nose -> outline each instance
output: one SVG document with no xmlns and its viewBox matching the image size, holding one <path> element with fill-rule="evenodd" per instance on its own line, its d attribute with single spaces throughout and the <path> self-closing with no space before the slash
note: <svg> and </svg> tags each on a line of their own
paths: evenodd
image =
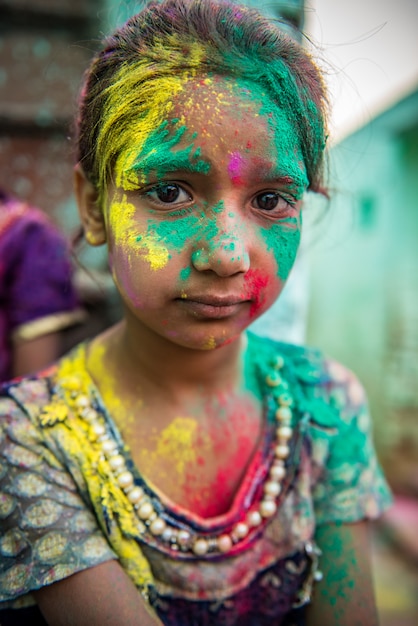
<svg viewBox="0 0 418 626">
<path fill-rule="evenodd" d="M 206 233 L 196 241 L 195 249 L 192 253 L 192 265 L 199 271 L 212 271 L 221 277 L 225 277 L 247 272 L 250 267 L 250 258 L 248 248 L 248 238 L 246 237 L 245 226 L 234 214 L 222 211 L 215 223 L 211 221 Z M 212 216 L 212 220 L 216 219 Z"/>
</svg>

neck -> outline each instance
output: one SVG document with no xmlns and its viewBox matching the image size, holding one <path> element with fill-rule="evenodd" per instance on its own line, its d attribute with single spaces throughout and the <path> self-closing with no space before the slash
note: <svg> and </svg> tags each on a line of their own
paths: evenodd
<svg viewBox="0 0 418 626">
<path fill-rule="evenodd" d="M 169 397 L 178 398 L 185 394 L 200 392 L 209 393 L 213 390 L 237 388 L 242 385 L 245 342 L 243 336 L 228 344 L 213 350 L 195 350 L 178 345 L 171 341 L 149 332 L 142 333 L 137 339 L 125 320 L 98 337 L 92 343 L 90 349 L 89 368 L 95 379 L 100 379 L 100 374 L 95 371 L 95 354 L 100 353 L 100 362 L 104 365 L 111 376 L 123 382 L 124 388 L 134 390 L 145 384 L 164 392 Z"/>
</svg>

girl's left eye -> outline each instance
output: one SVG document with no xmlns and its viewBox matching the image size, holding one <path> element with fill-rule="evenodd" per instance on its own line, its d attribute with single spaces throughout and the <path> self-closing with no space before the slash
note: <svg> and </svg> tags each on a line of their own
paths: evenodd
<svg viewBox="0 0 418 626">
<path fill-rule="evenodd" d="M 146 195 L 159 204 L 170 204 L 188 202 L 192 199 L 189 193 L 184 190 L 181 186 L 176 183 L 163 183 L 165 184 L 160 184 L 151 189 L 146 192 Z"/>
<path fill-rule="evenodd" d="M 282 209 L 286 208 L 290 204 L 284 198 L 277 193 L 268 191 L 261 193 L 256 196 L 253 201 L 253 206 L 258 209 L 265 211 L 272 211 L 276 209 Z"/>
</svg>

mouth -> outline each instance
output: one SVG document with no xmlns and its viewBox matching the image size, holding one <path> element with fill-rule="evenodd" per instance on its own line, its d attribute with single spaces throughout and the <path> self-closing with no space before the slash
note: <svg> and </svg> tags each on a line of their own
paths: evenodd
<svg viewBox="0 0 418 626">
<path fill-rule="evenodd" d="M 230 317 L 240 312 L 245 305 L 249 305 L 250 301 L 239 296 L 222 296 L 203 294 L 201 295 L 192 295 L 185 298 L 177 298 L 177 300 L 184 308 L 192 313 L 196 317 L 210 319 L 220 319 Z"/>
</svg>

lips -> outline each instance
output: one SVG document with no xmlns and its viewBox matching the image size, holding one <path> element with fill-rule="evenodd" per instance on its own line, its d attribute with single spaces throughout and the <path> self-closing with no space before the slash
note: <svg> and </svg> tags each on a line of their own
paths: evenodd
<svg viewBox="0 0 418 626">
<path fill-rule="evenodd" d="M 238 313 L 244 306 L 249 304 L 249 300 L 245 299 L 241 296 L 231 295 L 215 295 L 203 294 L 201 295 L 190 295 L 186 298 L 179 298 L 177 299 L 185 309 L 190 311 L 194 316 L 204 318 L 219 319 L 229 317 Z"/>
</svg>

